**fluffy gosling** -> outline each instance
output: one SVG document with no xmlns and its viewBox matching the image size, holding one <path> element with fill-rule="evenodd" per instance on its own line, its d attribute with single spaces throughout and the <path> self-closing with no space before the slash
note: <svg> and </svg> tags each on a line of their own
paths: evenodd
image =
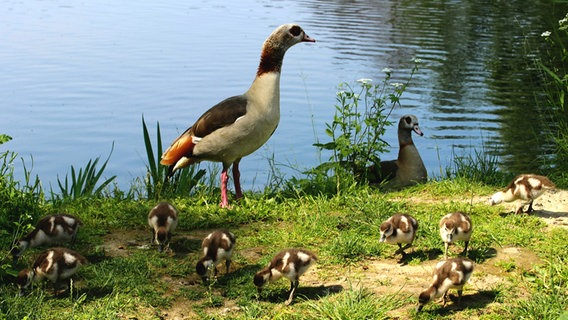
<svg viewBox="0 0 568 320">
<path fill-rule="evenodd" d="M 86 264 L 87 260 L 80 254 L 72 250 L 65 248 L 51 248 L 41 253 L 34 262 L 31 269 L 25 269 L 20 271 L 17 277 L 16 282 L 20 289 L 20 296 L 24 295 L 24 290 L 34 282 L 38 282 L 46 278 L 52 282 L 54 286 L 54 291 L 56 295 L 62 280 L 67 280 L 76 273 L 81 266 Z"/>
<path fill-rule="evenodd" d="M 433 272 L 433 281 L 429 288 L 422 292 L 419 296 L 419 304 L 416 311 L 421 311 L 424 306 L 429 302 L 437 298 L 442 297 L 444 307 L 446 303 L 447 293 L 449 289 L 457 289 L 458 295 L 458 302 L 461 301 L 463 287 L 471 276 L 474 268 L 474 263 L 470 260 L 466 258 L 455 258 L 439 262 L 436 266 Z"/>
<path fill-rule="evenodd" d="M 505 189 L 494 194 L 492 196 L 489 200 L 489 204 L 492 205 L 498 204 L 502 202 L 511 202 L 517 200 L 523 200 L 516 208 L 515 213 L 518 214 L 523 213 L 524 206 L 528 204 L 527 213 L 533 212 L 533 201 L 542 195 L 547 190 L 556 188 L 555 184 L 548 179 L 547 177 L 533 174 L 521 174 L 511 181 Z"/>
<path fill-rule="evenodd" d="M 163 253 L 164 247 L 168 246 L 171 238 L 171 234 L 177 226 L 178 220 L 178 212 L 174 206 L 167 202 L 161 202 L 150 210 L 148 217 L 148 223 L 152 230 L 152 242 L 158 244 L 158 251 Z"/>
<path fill-rule="evenodd" d="M 215 277 L 217 274 L 217 265 L 223 260 L 225 260 L 226 269 L 226 273 L 228 273 L 230 267 L 232 254 L 236 241 L 235 235 L 227 230 L 218 230 L 211 233 L 203 240 L 202 245 L 203 257 L 196 263 L 196 271 L 198 275 L 202 277 L 202 278 L 205 283 L 208 279 L 209 270 L 213 268 Z"/>
<path fill-rule="evenodd" d="M 20 239 L 11 251 L 14 264 L 20 258 L 26 249 L 35 247 L 52 245 L 57 243 L 74 242 L 76 238 L 77 231 L 83 224 L 77 217 L 66 214 L 56 214 L 47 216 L 41 219 L 30 233 Z"/>
<path fill-rule="evenodd" d="M 263 286 L 270 282 L 276 281 L 282 277 L 285 277 L 290 280 L 291 285 L 289 297 L 285 304 L 290 305 L 299 284 L 299 277 L 303 274 L 316 262 L 317 258 L 314 253 L 303 249 L 287 249 L 278 253 L 267 266 L 255 274 L 253 281 L 258 290 L 259 295 L 260 294 Z"/>
<path fill-rule="evenodd" d="M 450 244 L 459 241 L 465 241 L 464 251 L 460 254 L 467 254 L 468 245 L 472 232 L 472 223 L 470 218 L 467 214 L 460 212 L 455 212 L 446 215 L 440 220 L 439 227 L 440 235 L 445 245 L 444 259 L 447 259 L 448 248 Z"/>
<path fill-rule="evenodd" d="M 405 253 L 404 250 L 410 247 L 415 237 L 418 226 L 417 220 L 413 217 L 407 214 L 395 214 L 382 223 L 380 227 L 380 242 L 384 242 L 390 244 L 397 244 L 399 248 L 394 254 L 401 253 L 404 258 Z M 406 244 L 404 247 L 401 245 Z"/>
</svg>

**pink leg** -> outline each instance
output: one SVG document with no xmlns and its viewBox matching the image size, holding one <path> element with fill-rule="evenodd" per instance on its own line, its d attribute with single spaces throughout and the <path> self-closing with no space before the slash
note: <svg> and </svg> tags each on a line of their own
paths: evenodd
<svg viewBox="0 0 568 320">
<path fill-rule="evenodd" d="M 240 177 L 239 164 L 241 159 L 237 159 L 233 164 L 232 172 L 235 188 L 236 199 L 242 198 L 242 192 L 240 182 Z"/>
<path fill-rule="evenodd" d="M 229 179 L 227 172 L 228 168 L 229 167 L 224 164 L 223 165 L 223 169 L 221 175 L 221 200 L 220 207 L 223 208 L 228 208 L 229 206 L 228 202 L 227 189 L 228 178 Z"/>
</svg>

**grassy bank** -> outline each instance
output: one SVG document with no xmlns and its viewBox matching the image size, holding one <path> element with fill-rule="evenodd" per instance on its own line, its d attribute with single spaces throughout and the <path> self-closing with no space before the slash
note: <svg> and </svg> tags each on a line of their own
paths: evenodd
<svg viewBox="0 0 568 320">
<path fill-rule="evenodd" d="M 151 234 L 146 224 L 146 216 L 154 201 L 119 200 L 111 198 L 82 199 L 44 204 L 41 208 L 45 213 L 64 212 L 77 214 L 85 223 L 73 248 L 85 255 L 90 262 L 75 278 L 73 292 L 55 297 L 49 288 L 36 287 L 24 297 L 17 297 L 17 288 L 11 284 L 0 285 L 0 316 L 9 319 L 161 319 L 185 318 L 270 319 L 379 319 L 386 318 L 507 319 L 523 317 L 529 319 L 556 319 L 568 309 L 566 259 L 568 231 L 562 228 L 550 228 L 536 215 L 513 215 L 504 206 L 489 207 L 484 200 L 495 188 L 461 179 L 432 182 L 399 192 L 385 193 L 371 188 L 355 187 L 338 196 L 271 197 L 259 194 L 249 194 L 230 210 L 218 209 L 215 194 L 209 200 L 198 197 L 170 199 L 181 213 L 180 222 L 171 244 L 171 252 L 160 254 L 149 243 Z M 433 265 L 443 257 L 443 246 L 438 234 L 437 223 L 442 215 L 458 209 L 472 216 L 474 228 L 469 257 L 476 262 L 476 270 L 465 289 L 461 304 L 454 301 L 444 307 L 432 302 L 419 315 L 414 312 L 419 292 L 428 286 Z M 259 297 L 252 282 L 253 274 L 262 268 L 277 251 L 287 247 L 303 247 L 313 250 L 319 258 L 316 266 L 301 278 L 297 299 L 291 306 L 284 306 L 289 285 L 287 279 L 271 284 Z M 237 246 L 231 271 L 226 276 L 221 265 L 219 278 L 205 286 L 195 272 L 195 264 L 199 258 L 201 240 L 210 230 L 224 226 L 237 234 Z M 409 213 L 419 220 L 419 229 L 413 252 L 402 261 L 394 255 L 395 247 L 378 242 L 380 222 L 397 212 Z M 30 263 L 39 250 L 29 250 L 17 266 L 21 269 Z M 454 256 L 461 250 L 462 244 L 453 247 Z M 8 239 L 4 238 L 3 246 L 5 254 Z"/>
</svg>

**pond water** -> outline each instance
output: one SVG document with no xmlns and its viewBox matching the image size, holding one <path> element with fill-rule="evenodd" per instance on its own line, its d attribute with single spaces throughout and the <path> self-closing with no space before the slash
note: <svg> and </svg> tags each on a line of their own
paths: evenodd
<svg viewBox="0 0 568 320">
<path fill-rule="evenodd" d="M 18 153 L 49 190 L 49 184 L 57 191 L 57 177 L 65 177 L 71 165 L 82 168 L 89 160 L 100 156 L 103 161 L 114 147 L 106 172 L 106 176 L 117 175 L 118 185 L 127 190 L 134 178 L 144 176 L 146 160 L 141 122 L 143 116 L 154 136 L 156 122 L 160 123 L 163 141 L 166 146 L 210 107 L 224 98 L 244 92 L 254 78 L 262 43 L 275 27 L 283 23 L 298 22 L 317 43 L 301 43 L 289 50 L 285 58 L 281 83 L 281 122 L 276 132 L 265 146 L 241 162 L 242 180 L 246 189 L 261 189 L 267 184 L 273 168 L 286 177 L 315 166 L 328 158 L 311 145 L 317 141 L 326 142 L 325 126 L 334 116 L 338 84 L 368 77 L 378 84 L 384 77 L 383 68 L 392 69 L 394 81 L 406 81 L 414 64 L 412 60 L 419 57 L 422 63 L 392 116 L 393 122 L 406 112 L 418 115 L 425 137 L 414 137 L 430 175 L 435 176 L 451 163 L 452 156 L 483 148 L 503 156 L 505 170 L 535 171 L 534 159 L 546 154 L 546 147 L 525 138 L 526 132 L 540 132 L 539 123 L 534 121 L 536 71 L 527 56 L 532 52 L 528 44 L 541 42 L 540 35 L 565 14 L 568 6 L 554 7 L 547 1 L 345 1 L 311 0 L 306 1 L 250 0 L 234 2 L 215 0 L 196 3 L 180 1 L 126 1 L 0 0 L 0 132 L 12 136 L 13 140 L 0 146 L 0 151 L 7 149 Z M 388 128 L 385 139 L 393 148 L 382 159 L 395 158 L 398 147 L 394 125 Z"/>
</svg>

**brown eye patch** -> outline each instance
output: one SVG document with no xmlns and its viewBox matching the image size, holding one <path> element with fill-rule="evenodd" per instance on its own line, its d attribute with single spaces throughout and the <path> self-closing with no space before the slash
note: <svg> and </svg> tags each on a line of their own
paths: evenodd
<svg viewBox="0 0 568 320">
<path fill-rule="evenodd" d="M 294 25 L 296 26 L 292 26 L 291 30 L 290 28 L 290 33 L 295 37 L 301 34 L 302 30 L 300 26 Z"/>
</svg>

